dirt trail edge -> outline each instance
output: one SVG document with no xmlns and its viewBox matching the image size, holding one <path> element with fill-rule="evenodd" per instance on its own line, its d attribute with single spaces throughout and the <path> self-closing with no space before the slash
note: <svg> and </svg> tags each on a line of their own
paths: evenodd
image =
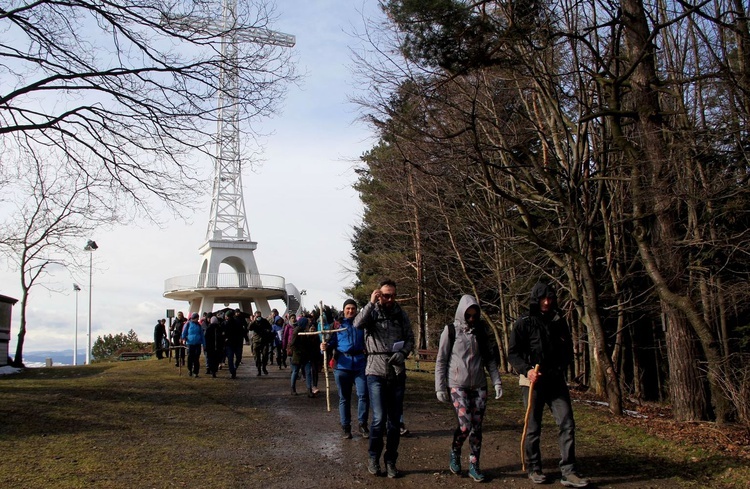
<svg viewBox="0 0 750 489">
<path fill-rule="evenodd" d="M 372 476 L 366 470 L 368 441 L 355 434 L 352 439 L 343 439 L 338 419 L 338 398 L 332 372 L 329 372 L 331 391 L 331 412 L 326 411 L 325 382 L 322 372 L 319 381 L 320 393 L 313 399 L 306 397 L 304 381 L 297 381 L 298 396 L 290 395 L 290 369 L 269 368 L 269 375 L 256 377 L 254 365 L 241 366 L 236 383 L 236 401 L 230 400 L 226 403 L 230 408 L 235 402 L 264 414 L 268 422 L 251 433 L 242 433 L 242 443 L 250 447 L 245 453 L 246 475 L 252 475 L 253 481 L 244 481 L 249 488 L 261 482 L 264 489 L 325 487 L 332 488 L 367 487 L 431 488 L 440 487 L 478 487 L 467 475 L 455 476 L 448 471 L 448 452 L 455 424 L 451 407 L 427 398 L 429 374 L 408 374 L 405 407 L 405 416 L 411 434 L 401 439 L 398 463 L 401 477 L 394 479 Z M 507 419 L 485 428 L 481 465 L 488 478 L 486 484 L 508 488 L 527 488 L 538 487 L 527 479 L 520 466 L 519 443 L 523 417 L 519 420 Z M 589 453 L 579 442 L 578 451 L 579 462 L 592 482 L 591 487 L 606 487 L 632 489 L 686 487 L 685 482 L 672 478 L 669 471 L 661 478 L 656 479 L 618 464 L 618 459 Z M 543 434 L 543 456 L 550 485 L 560 487 L 555 425 L 546 416 Z M 468 441 L 464 448 L 463 465 L 468 466 Z M 353 415 L 356 420 L 356 395 Z M 699 483 L 691 487 L 705 487 Z"/>
</svg>

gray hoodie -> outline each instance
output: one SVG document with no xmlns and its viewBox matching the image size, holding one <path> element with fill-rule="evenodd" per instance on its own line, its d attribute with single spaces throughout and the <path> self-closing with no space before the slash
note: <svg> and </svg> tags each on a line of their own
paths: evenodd
<svg viewBox="0 0 750 489">
<path fill-rule="evenodd" d="M 464 316 L 467 309 L 472 306 L 480 307 L 473 295 L 463 295 L 457 307 L 454 323 L 455 331 L 455 340 L 453 345 L 450 344 L 450 335 L 448 325 L 443 331 L 440 338 L 435 373 L 435 392 L 444 392 L 453 387 L 472 389 L 487 388 L 487 383 L 484 368 L 489 372 L 493 385 L 501 385 L 501 380 L 496 361 L 492 359 L 485 361 L 482 357 L 476 334 L 473 329 L 469 328 Z M 475 327 L 486 327 L 485 323 L 480 321 Z"/>
</svg>

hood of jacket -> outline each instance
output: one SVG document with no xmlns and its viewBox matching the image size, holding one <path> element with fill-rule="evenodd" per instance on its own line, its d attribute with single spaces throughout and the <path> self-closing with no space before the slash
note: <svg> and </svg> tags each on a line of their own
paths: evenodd
<svg viewBox="0 0 750 489">
<path fill-rule="evenodd" d="M 470 329 L 468 324 L 465 318 L 465 314 L 468 308 L 475 306 L 481 313 L 481 309 L 475 297 L 468 294 L 464 294 L 461 298 L 457 307 L 454 319 L 454 326 L 458 329 Z"/>
<path fill-rule="evenodd" d="M 553 306 L 553 310 L 557 310 L 557 295 L 554 287 L 540 280 L 533 286 L 530 294 L 529 309 L 530 315 L 540 315 L 539 302 L 545 297 L 553 299 L 554 303 Z"/>
</svg>

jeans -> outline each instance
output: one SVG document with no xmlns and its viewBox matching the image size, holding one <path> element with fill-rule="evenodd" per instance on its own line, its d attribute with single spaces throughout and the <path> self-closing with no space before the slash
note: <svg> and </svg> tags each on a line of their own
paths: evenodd
<svg viewBox="0 0 750 489">
<path fill-rule="evenodd" d="M 575 471 L 575 425 L 568 387 L 563 376 L 556 375 L 552 377 L 540 377 L 535 384 L 532 396 L 532 409 L 529 418 L 525 443 L 525 460 L 529 472 L 542 470 L 540 439 L 543 413 L 545 405 L 549 407 L 559 429 L 559 436 L 558 440 L 561 456 L 559 464 L 563 477 Z M 522 386 L 521 390 L 523 398 L 524 408 L 528 403 L 529 387 Z"/>
<path fill-rule="evenodd" d="M 202 347 L 201 343 L 196 345 L 188 345 L 188 354 L 187 363 L 188 371 L 193 373 L 196 377 L 199 373 L 200 365 L 200 359 Z"/>
<path fill-rule="evenodd" d="M 305 378 L 307 386 L 308 391 L 312 389 L 311 363 L 308 361 L 303 364 L 292 364 L 291 379 L 291 388 L 293 392 L 296 392 L 296 382 L 299 375 L 301 369 L 304 368 L 305 374 Z"/>
<path fill-rule="evenodd" d="M 179 342 L 178 342 L 174 344 L 179 347 L 178 348 L 175 349 L 175 360 L 176 361 L 175 365 L 176 367 L 180 366 L 180 362 L 183 366 L 185 363 L 185 348 L 180 347 L 181 346 Z"/>
<path fill-rule="evenodd" d="M 229 370 L 232 377 L 236 376 L 237 367 L 238 367 L 241 356 L 241 352 L 242 346 L 240 345 L 239 347 L 227 345 L 225 348 L 226 357 Z"/>
<path fill-rule="evenodd" d="M 334 375 L 339 394 L 339 410 L 341 426 L 345 428 L 351 428 L 351 399 L 352 389 L 356 384 L 356 391 L 358 399 L 358 412 L 357 414 L 359 425 L 366 425 L 368 417 L 369 403 L 367 389 L 367 383 L 364 370 L 357 371 L 334 369 Z"/>
<path fill-rule="evenodd" d="M 386 436 L 384 459 L 385 464 L 396 462 L 398 455 L 398 448 L 400 440 L 400 420 L 403 409 L 403 403 L 405 391 L 406 375 L 402 374 L 386 377 L 371 375 L 366 376 L 369 397 L 372 409 L 373 415 L 369 439 L 369 455 L 379 460 L 381 454 L 383 450 L 383 434 Z"/>
</svg>

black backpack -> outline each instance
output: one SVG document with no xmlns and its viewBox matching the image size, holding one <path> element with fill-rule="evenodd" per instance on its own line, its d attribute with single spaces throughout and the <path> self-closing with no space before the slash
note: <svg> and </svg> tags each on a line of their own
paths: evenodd
<svg viewBox="0 0 750 489">
<path fill-rule="evenodd" d="M 490 336 L 487 330 L 487 325 L 482 321 L 474 330 L 480 350 L 480 354 L 486 366 L 488 366 L 490 361 L 495 360 L 496 365 L 500 366 L 500 359 L 499 348 L 496 341 L 492 341 L 490 346 Z M 450 347 L 449 354 L 452 350 L 456 335 L 455 325 L 450 322 L 447 326 L 449 334 Z"/>
</svg>

